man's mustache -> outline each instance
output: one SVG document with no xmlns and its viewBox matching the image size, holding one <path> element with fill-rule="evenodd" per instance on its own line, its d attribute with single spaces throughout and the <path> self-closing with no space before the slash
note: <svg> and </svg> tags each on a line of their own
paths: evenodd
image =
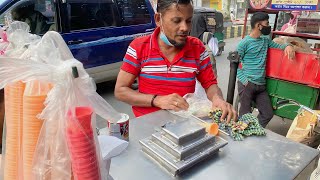
<svg viewBox="0 0 320 180">
<path fill-rule="evenodd" d="M 181 32 L 183 33 L 178 33 L 175 35 L 180 36 L 184 36 L 190 34 L 187 32 Z"/>
</svg>

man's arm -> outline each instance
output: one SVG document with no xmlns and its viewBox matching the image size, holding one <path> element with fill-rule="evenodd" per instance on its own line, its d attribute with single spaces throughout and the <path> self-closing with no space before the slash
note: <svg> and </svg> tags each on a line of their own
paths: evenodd
<svg viewBox="0 0 320 180">
<path fill-rule="evenodd" d="M 211 100 L 218 98 L 223 99 L 223 95 L 221 90 L 218 86 L 217 84 L 213 84 L 215 85 L 211 85 L 209 88 L 205 89 L 208 99 Z"/>
<path fill-rule="evenodd" d="M 237 114 L 230 104 L 225 101 L 224 101 L 222 93 L 220 89 L 217 84 L 217 79 L 214 74 L 212 68 L 211 62 L 208 53 L 203 46 L 202 52 L 200 56 L 200 65 L 199 72 L 197 76 L 197 78 L 205 90 L 207 95 L 208 99 L 212 101 L 212 108 L 213 110 L 218 108 L 222 110 L 223 114 L 222 112 L 221 120 L 224 120 L 227 116 L 227 122 L 228 122 L 233 118 L 235 121 L 237 117 Z"/>
<path fill-rule="evenodd" d="M 215 85 L 212 85 L 208 88 L 206 90 L 205 88 L 208 99 L 212 101 L 212 107 L 213 109 L 217 109 L 218 108 L 222 110 L 222 113 L 221 120 L 224 120 L 226 117 L 228 123 L 231 119 L 236 120 L 237 120 L 237 113 L 232 106 L 232 105 L 224 101 L 221 89 L 219 88 L 217 84 L 213 84 Z"/>
<path fill-rule="evenodd" d="M 115 93 L 115 97 L 119 100 L 127 103 L 134 106 L 146 107 L 150 107 L 152 106 L 151 102 L 154 97 L 153 105 L 162 109 L 171 109 L 177 111 L 183 110 L 187 110 L 189 106 L 185 99 L 177 94 L 172 94 L 164 96 L 157 95 L 155 99 L 154 96 L 156 95 L 150 94 L 144 94 L 134 90 L 130 88 L 136 77 L 136 76 L 123 70 L 120 70 L 117 80 L 114 93 Z"/>
<path fill-rule="evenodd" d="M 119 74 L 118 75 L 116 84 L 114 92 L 116 98 L 131 105 L 138 106 L 146 107 L 150 107 L 151 105 L 151 101 L 153 97 L 153 95 L 139 93 L 139 92 L 132 89 L 131 90 L 131 86 L 136 78 L 136 76 L 127 72 L 120 70 Z"/>
<path fill-rule="evenodd" d="M 242 39 L 237 46 L 237 51 L 240 56 L 240 60 L 242 60 L 245 54 L 246 46 L 246 39 Z"/>
<path fill-rule="evenodd" d="M 247 50 L 248 42 L 247 43 L 247 38 L 245 38 L 240 41 L 240 42 L 237 46 L 237 51 L 240 57 L 239 62 L 240 60 L 239 65 L 239 69 L 237 73 L 237 76 L 242 78 L 238 78 L 238 79 L 242 84 L 247 85 L 248 83 L 248 79 L 243 77 L 247 77 L 244 74 L 243 69 L 242 69 L 245 62 L 244 59 L 245 59 L 245 55 Z"/>
<path fill-rule="evenodd" d="M 284 50 L 285 54 L 285 56 L 286 56 L 290 59 L 294 59 L 295 57 L 295 51 L 292 45 L 287 43 L 285 44 L 279 44 L 268 38 L 269 43 L 269 47 L 274 48 L 276 48 Z"/>
<path fill-rule="evenodd" d="M 269 43 L 268 41 L 268 43 L 270 48 L 276 48 L 284 50 L 288 45 L 287 43 L 285 44 L 279 44 L 268 38 Z"/>
</svg>

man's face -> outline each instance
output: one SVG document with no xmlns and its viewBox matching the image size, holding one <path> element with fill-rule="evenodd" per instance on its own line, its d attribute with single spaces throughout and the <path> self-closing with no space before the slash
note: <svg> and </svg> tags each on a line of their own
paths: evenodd
<svg viewBox="0 0 320 180">
<path fill-rule="evenodd" d="M 157 26 L 161 28 L 162 32 L 164 32 L 167 37 L 172 44 L 177 47 L 182 47 L 185 45 L 186 41 L 188 35 L 191 30 L 191 22 L 193 14 L 193 7 L 191 4 L 185 5 L 181 5 L 180 3 L 177 7 L 177 4 L 172 4 L 166 11 L 160 14 L 156 14 L 155 17 L 156 22 Z"/>
<path fill-rule="evenodd" d="M 256 24 L 258 25 L 256 25 L 259 30 L 261 31 L 262 28 L 265 27 L 269 26 L 269 21 L 267 20 L 263 20 L 265 21 L 260 21 L 260 22 Z"/>
</svg>

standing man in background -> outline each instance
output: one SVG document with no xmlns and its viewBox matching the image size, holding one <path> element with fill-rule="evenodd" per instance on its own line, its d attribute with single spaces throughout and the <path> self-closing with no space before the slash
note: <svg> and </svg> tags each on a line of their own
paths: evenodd
<svg viewBox="0 0 320 180">
<path fill-rule="evenodd" d="M 258 119 L 262 127 L 266 127 L 269 122 L 273 116 L 273 110 L 269 96 L 266 90 L 266 79 L 265 75 L 266 71 L 266 60 L 267 52 L 269 47 L 274 48 L 279 48 L 284 50 L 286 55 L 290 58 L 293 59 L 295 55 L 294 49 L 291 45 L 287 44 L 281 45 L 274 42 L 268 37 L 265 37 L 261 35 L 269 35 L 271 32 L 271 27 L 269 24 L 269 17 L 267 13 L 261 12 L 255 12 L 251 18 L 251 25 L 252 29 L 251 33 L 241 40 L 237 48 L 240 56 L 240 64 L 237 72 L 238 84 L 238 91 L 240 99 L 240 105 L 239 117 L 247 113 L 251 113 L 251 103 L 254 102 L 259 111 Z"/>
</svg>

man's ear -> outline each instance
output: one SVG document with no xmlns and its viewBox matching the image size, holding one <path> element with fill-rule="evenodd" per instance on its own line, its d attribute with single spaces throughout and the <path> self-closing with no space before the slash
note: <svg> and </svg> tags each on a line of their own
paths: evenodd
<svg viewBox="0 0 320 180">
<path fill-rule="evenodd" d="M 255 27 L 257 27 L 255 28 L 260 30 L 260 22 L 256 23 Z"/>
<path fill-rule="evenodd" d="M 160 13 L 155 13 L 154 16 L 155 22 L 158 28 L 159 27 L 161 26 L 161 22 L 159 21 L 161 21 L 161 17 Z"/>
</svg>

